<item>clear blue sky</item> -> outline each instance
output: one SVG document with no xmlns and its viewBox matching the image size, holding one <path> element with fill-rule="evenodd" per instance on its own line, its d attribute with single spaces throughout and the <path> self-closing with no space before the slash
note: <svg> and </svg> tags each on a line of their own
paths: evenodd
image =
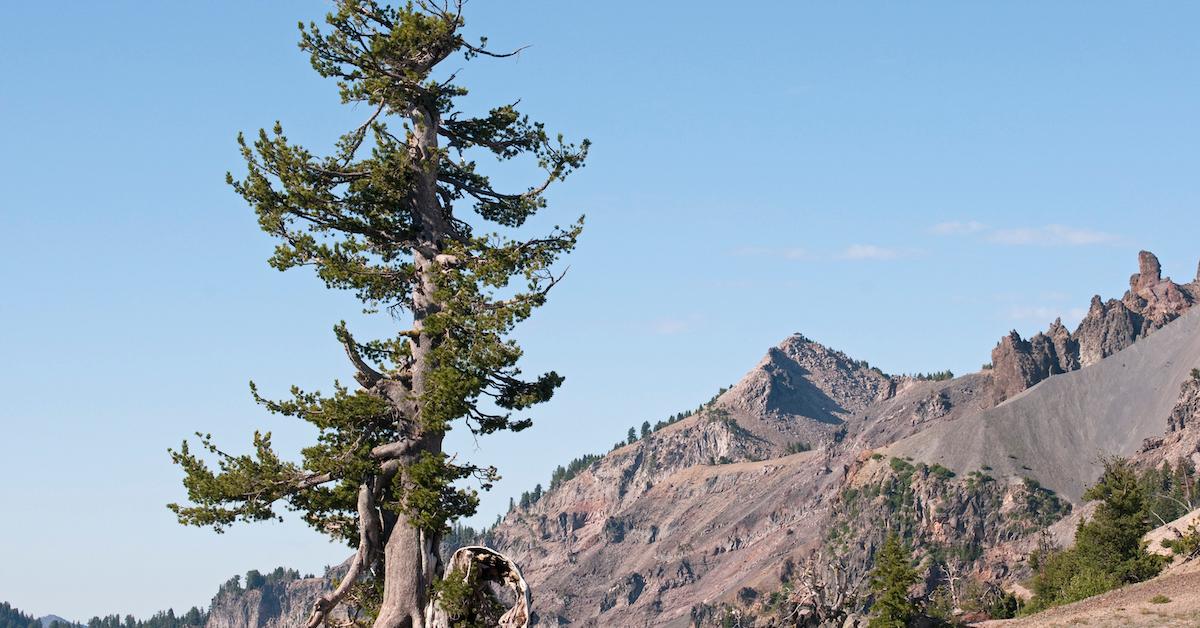
<svg viewBox="0 0 1200 628">
<path fill-rule="evenodd" d="M 478 106 L 516 100 L 555 129 L 595 141 L 590 165 L 552 195 L 553 221 L 588 214 L 588 229 L 552 302 L 520 330 L 530 369 L 555 368 L 568 377 L 559 397 L 535 413 L 535 428 L 518 436 L 452 441 L 464 454 L 499 466 L 505 478 L 484 502 L 478 521 L 489 522 L 514 494 L 547 480 L 553 467 L 579 454 L 604 450 L 630 427 L 694 405 L 735 380 L 781 339 L 796 330 L 892 372 L 977 369 L 1009 328 L 1030 333 L 1060 315 L 1073 324 L 1093 293 L 1120 295 L 1141 247 L 1158 252 L 1168 273 L 1189 280 L 1200 257 L 1199 7 L 1194 3 L 1022 2 L 755 3 L 753 11 L 725 2 L 584 2 L 473 0 L 467 18 L 497 46 L 533 44 L 518 60 L 460 63 Z M 165 449 L 197 429 L 232 447 L 242 447 L 255 427 L 272 430 L 282 450 L 297 449 L 310 434 L 289 421 L 265 415 L 248 397 L 247 380 L 280 394 L 292 383 L 317 388 L 351 375 L 329 329 L 343 317 L 365 331 L 386 329 L 387 320 L 362 321 L 348 295 L 331 293 L 304 272 L 278 273 L 264 265 L 272 245 L 222 178 L 239 167 L 234 135 L 282 120 L 290 136 L 320 149 L 362 112 L 345 111 L 295 46 L 297 20 L 321 16 L 322 3 L 273 1 L 10 3 L 0 24 L 0 398 L 0 597 L 34 613 L 82 617 L 206 604 L 219 583 L 236 573 L 285 565 L 313 572 L 348 555 L 296 521 L 238 528 L 224 535 L 178 526 L 163 505 L 184 495 Z"/>
</svg>

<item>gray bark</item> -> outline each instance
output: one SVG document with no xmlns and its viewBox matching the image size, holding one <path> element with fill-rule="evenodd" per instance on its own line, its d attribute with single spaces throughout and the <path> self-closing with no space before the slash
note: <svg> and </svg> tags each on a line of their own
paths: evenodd
<svg viewBox="0 0 1200 628">
<path fill-rule="evenodd" d="M 408 149 L 419 170 L 410 209 L 420 230 L 419 240 L 411 253 L 419 277 L 412 294 L 413 318 L 411 389 L 406 399 L 391 399 L 400 411 L 397 428 L 400 434 L 410 435 L 410 439 L 398 458 L 401 467 L 416 461 L 424 451 L 435 454 L 442 452 L 442 433 L 425 433 L 422 427 L 422 409 L 417 402 L 426 392 L 430 353 L 436 340 L 425 332 L 425 319 L 441 309 L 434 297 L 433 269 L 443 240 L 450 235 L 449 225 L 437 197 L 437 128 L 440 122 L 435 112 L 415 107 L 409 115 L 412 126 Z M 382 606 L 373 628 L 427 628 L 428 591 L 443 572 L 438 553 L 439 535 L 418 530 L 402 512 L 388 527 L 384 549 L 384 586 Z"/>
</svg>

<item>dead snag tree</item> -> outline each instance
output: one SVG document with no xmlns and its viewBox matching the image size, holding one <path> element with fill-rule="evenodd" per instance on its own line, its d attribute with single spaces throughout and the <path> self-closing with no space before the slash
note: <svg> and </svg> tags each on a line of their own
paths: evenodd
<svg viewBox="0 0 1200 628">
<path fill-rule="evenodd" d="M 324 26 L 301 24 L 300 45 L 319 74 L 336 80 L 343 104 L 365 105 L 365 120 L 342 136 L 331 153 L 322 157 L 288 140 L 279 124 L 239 143 L 247 165 L 245 177 L 228 180 L 256 211 L 261 228 L 279 240 L 269 264 L 280 270 L 310 266 L 327 287 L 353 291 L 369 311 L 389 311 L 404 329 L 391 339 L 357 340 L 343 323 L 334 328 L 361 386 L 353 390 L 335 383 L 332 395 L 298 390 L 280 401 L 253 395 L 268 411 L 308 421 L 320 434 L 295 463 L 274 452 L 269 434 L 254 434 L 252 454 L 230 455 L 199 434 L 199 454 L 185 441 L 171 456 L 183 469 L 189 503 L 169 505 L 182 523 L 221 529 L 236 522 L 272 519 L 281 505 L 299 512 L 310 525 L 358 549 L 339 588 L 319 601 L 308 625 L 319 626 L 348 594 L 361 606 L 377 606 L 374 627 L 428 627 L 446 613 L 433 601 L 444 569 L 437 547 L 449 520 L 475 512 L 478 495 L 460 482 L 475 477 L 485 489 L 496 479 L 495 470 L 460 462 L 443 453 L 443 436 L 457 423 L 479 435 L 530 427 L 530 419 L 513 415 L 550 398 L 564 378 L 553 372 L 527 379 L 516 365 L 523 352 L 507 334 L 538 307 L 561 276 L 553 271 L 557 259 L 574 248 L 583 220 L 539 237 L 515 240 L 511 234 L 544 206 L 547 188 L 584 164 L 589 142 L 569 144 L 507 103 L 475 117 L 459 111 L 455 102 L 467 92 L 441 64 L 455 54 L 469 59 L 512 56 L 488 50 L 486 38 L 470 44 L 463 36 L 462 0 L 419 0 L 394 7 L 372 0 L 337 0 Z M 525 190 L 500 191 L 477 166 L 476 157 L 509 160 L 523 156 L 535 161 L 545 174 Z M 502 230 L 511 235 L 480 233 L 482 228 Z"/>
</svg>

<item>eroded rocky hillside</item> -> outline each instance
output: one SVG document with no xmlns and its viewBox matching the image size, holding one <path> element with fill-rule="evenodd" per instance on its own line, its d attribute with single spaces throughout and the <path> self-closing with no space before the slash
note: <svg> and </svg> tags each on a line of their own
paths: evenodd
<svg viewBox="0 0 1200 628">
<path fill-rule="evenodd" d="M 694 625 L 718 620 L 722 604 L 751 608 L 796 577 L 796 568 L 818 555 L 841 566 L 850 582 L 862 576 L 886 529 L 901 528 L 925 550 L 955 556 L 964 568 L 996 579 L 1017 578 L 1029 538 L 1077 509 L 1083 487 L 1096 478 L 1099 453 L 1130 454 L 1153 445 L 1166 453 L 1175 441 L 1142 441 L 1161 437 L 1180 400 L 1178 392 L 1200 361 L 1200 315 L 1188 311 L 1200 298 L 1200 281 L 1181 285 L 1162 277 L 1157 258 L 1145 252 L 1122 300 L 1096 300 L 1078 329 L 1071 333 L 1059 323 L 1027 342 L 1014 334 L 1003 339 L 993 354 L 993 369 L 942 381 L 890 375 L 802 336 L 791 336 L 772 349 L 743 379 L 700 412 L 609 453 L 526 508 L 513 510 L 488 539 L 523 565 L 534 592 L 539 625 Z"/>
</svg>

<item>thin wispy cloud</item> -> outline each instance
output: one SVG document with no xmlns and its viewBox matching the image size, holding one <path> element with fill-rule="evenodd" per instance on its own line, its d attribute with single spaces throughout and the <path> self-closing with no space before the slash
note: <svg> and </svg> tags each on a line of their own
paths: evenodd
<svg viewBox="0 0 1200 628">
<path fill-rule="evenodd" d="M 983 223 L 976 221 L 949 221 L 936 224 L 931 228 L 931 232 L 937 235 L 948 236 L 972 235 L 987 230 L 989 227 Z"/>
<path fill-rule="evenodd" d="M 936 224 L 930 228 L 930 232 L 938 236 L 969 237 L 979 237 L 991 243 L 1012 246 L 1083 246 L 1113 244 L 1119 242 L 1120 238 L 1116 235 L 1096 230 L 1056 224 L 1032 227 L 994 228 L 980 222 L 972 221 L 949 221 Z"/>
<path fill-rule="evenodd" d="M 743 257 L 754 257 L 769 258 L 787 260 L 801 260 L 812 259 L 813 257 L 808 251 L 802 248 L 794 247 L 773 248 L 767 247 L 741 247 L 733 251 L 733 255 Z"/>
<path fill-rule="evenodd" d="M 1001 244 L 1023 246 L 1081 246 L 1107 244 L 1116 243 L 1119 239 L 1116 235 L 1094 230 L 1077 228 L 1054 224 L 1041 227 L 996 230 L 987 236 L 990 241 Z"/>
<path fill-rule="evenodd" d="M 777 260 L 821 262 L 838 261 L 892 261 L 913 256 L 918 251 L 897 249 L 872 244 L 854 243 L 839 250 L 815 252 L 800 248 L 741 247 L 732 251 L 733 255 L 741 257 L 752 257 Z"/>
<path fill-rule="evenodd" d="M 869 244 L 854 244 L 849 246 L 839 253 L 837 257 L 840 259 L 862 261 L 890 261 L 898 259 L 904 256 L 904 252 L 895 249 Z"/>
<path fill-rule="evenodd" d="M 687 333 L 693 331 L 698 328 L 699 324 L 697 319 L 693 318 L 661 318 L 650 323 L 650 332 L 656 335 L 675 335 Z"/>
</svg>

